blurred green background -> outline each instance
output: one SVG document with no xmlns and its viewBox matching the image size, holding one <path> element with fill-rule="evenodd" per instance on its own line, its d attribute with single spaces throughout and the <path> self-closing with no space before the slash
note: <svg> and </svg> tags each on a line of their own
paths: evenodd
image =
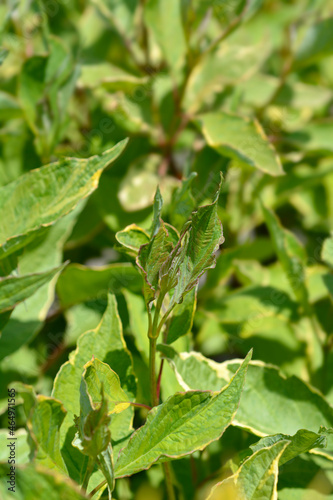
<svg viewBox="0 0 333 500">
<path fill-rule="evenodd" d="M 126 137 L 130 139 L 124 153 L 102 174 L 98 188 L 73 211 L 20 251 L 17 262 L 0 261 L 1 276 L 39 272 L 70 259 L 71 264 L 60 276 L 17 307 L 4 323 L 0 345 L 0 421 L 6 428 L 7 385 L 18 380 L 33 385 L 38 392 L 49 396 L 55 375 L 75 346 L 79 336 L 99 323 L 106 306 L 106 292 L 109 286 L 117 295 L 119 311 L 140 384 L 138 398 L 143 403 L 149 400 L 147 366 L 137 339 L 140 322 L 146 327 L 140 280 L 134 275 L 115 277 L 112 265 L 134 262 L 120 250 L 114 234 L 133 222 L 147 229 L 151 222 L 153 197 L 158 183 L 164 200 L 163 219 L 180 229 L 194 208 L 211 200 L 222 170 L 224 178 L 218 214 L 223 224 L 225 241 L 220 251 L 216 267 L 200 280 L 193 331 L 178 341 L 177 350 L 194 349 L 217 361 L 241 357 L 254 347 L 254 359 L 277 365 L 286 376 L 295 375 L 319 389 L 333 405 L 333 349 L 332 282 L 333 246 L 328 239 L 333 229 L 333 1 L 320 0 L 281 1 L 275 0 L 89 0 L 8 0 L 0 4 L 0 185 L 5 187 L 25 173 L 66 156 L 85 158 L 101 153 Z M 254 440 L 247 432 L 233 428 L 201 455 L 192 488 L 200 491 L 227 460 Z M 299 487 L 312 487 L 314 499 L 333 492 L 333 467 L 330 461 L 302 457 L 293 463 L 303 471 Z M 163 498 L 160 469 L 156 468 L 119 482 L 117 493 L 120 499 Z M 276 213 L 286 231 L 286 255 L 280 250 L 259 201 Z M 162 388 L 164 398 L 178 389 L 173 373 L 168 369 Z M 296 486 L 291 472 L 282 472 L 279 487 Z M 180 483 L 188 481 L 187 467 L 179 467 Z M 287 272 L 290 262 L 296 265 L 295 276 Z M 18 424 L 24 426 L 24 413 L 19 411 Z M 306 290 L 306 300 L 300 299 L 300 290 Z M 183 498 L 194 498 L 191 489 Z"/>
</svg>

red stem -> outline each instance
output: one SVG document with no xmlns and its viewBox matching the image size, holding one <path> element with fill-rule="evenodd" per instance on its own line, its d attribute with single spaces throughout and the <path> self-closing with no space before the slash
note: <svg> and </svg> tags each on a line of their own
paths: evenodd
<svg viewBox="0 0 333 500">
<path fill-rule="evenodd" d="M 157 385 L 156 392 L 157 390 L 157 399 L 159 402 L 160 397 L 161 379 L 163 368 L 164 363 L 164 359 L 161 360 L 160 368 L 158 376 Z"/>
</svg>

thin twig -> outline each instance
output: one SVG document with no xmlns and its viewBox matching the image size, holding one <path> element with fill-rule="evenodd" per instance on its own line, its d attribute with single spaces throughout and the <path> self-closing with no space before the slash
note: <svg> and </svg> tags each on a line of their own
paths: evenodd
<svg viewBox="0 0 333 500">
<path fill-rule="evenodd" d="M 164 359 L 161 360 L 160 368 L 158 376 L 156 392 L 157 396 L 157 397 L 158 402 L 160 398 L 161 380 L 163 369 L 164 363 Z"/>
<path fill-rule="evenodd" d="M 103 486 L 107 484 L 107 482 L 108 481 L 104 480 L 90 492 L 89 497 L 92 498 Z"/>
<path fill-rule="evenodd" d="M 172 481 L 171 475 L 170 464 L 166 462 L 162 464 L 163 465 L 166 483 L 168 498 L 168 500 L 176 500 L 176 498 Z"/>
</svg>

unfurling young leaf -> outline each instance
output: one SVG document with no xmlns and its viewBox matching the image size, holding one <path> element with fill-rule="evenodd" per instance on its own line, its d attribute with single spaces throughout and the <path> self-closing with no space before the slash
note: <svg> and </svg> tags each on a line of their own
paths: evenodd
<svg viewBox="0 0 333 500">
<path fill-rule="evenodd" d="M 95 360 L 87 364 L 82 377 L 80 389 L 80 417 L 75 417 L 75 422 L 78 429 L 72 444 L 84 454 L 88 455 L 89 459 L 87 467 L 87 473 L 84 478 L 83 488 L 86 488 L 95 462 L 99 465 L 99 467 L 106 479 L 110 498 L 115 484 L 113 469 L 113 455 L 111 443 L 111 439 L 110 424 L 111 420 L 108 409 L 108 400 L 104 396 L 104 381 L 93 386 L 93 382 L 97 380 L 99 383 L 98 374 L 95 368 L 92 369 L 92 364 L 99 360 Z M 98 404 L 95 401 L 97 391 L 100 391 Z"/>
<path fill-rule="evenodd" d="M 160 217 L 161 209 L 161 197 L 158 189 L 155 197 L 154 210 L 154 220 L 152 228 L 152 236 L 149 243 L 140 247 L 137 259 L 137 263 L 144 278 L 144 294 L 147 305 L 157 298 L 159 292 L 163 297 L 170 291 L 169 310 L 183 301 L 184 296 L 198 284 L 199 279 L 206 270 L 215 266 L 216 258 L 214 254 L 224 240 L 222 226 L 217 214 L 217 207 L 222 179 L 221 175 L 221 181 L 212 203 L 205 206 L 199 207 L 197 211 L 193 212 L 191 220 L 185 224 L 178 241 L 176 241 L 178 234 L 176 229 L 169 225 L 164 223 Z"/>
<path fill-rule="evenodd" d="M 83 378 L 81 385 L 81 396 L 80 400 L 81 404 L 81 408 L 80 417 L 75 417 L 75 423 L 78 430 L 72 444 L 83 453 L 88 456 L 96 459 L 99 454 L 107 448 L 111 440 L 111 432 L 110 434 L 109 426 L 111 419 L 108 413 L 108 407 L 107 402 L 104 396 L 103 387 L 100 395 L 101 403 L 95 408 L 91 403 L 87 389 Z"/>
<path fill-rule="evenodd" d="M 137 259 L 137 264 L 144 278 L 144 294 L 147 305 L 148 304 L 155 299 L 159 286 L 159 276 L 161 267 L 169 256 L 173 248 L 172 240 L 162 220 L 160 227 L 149 243 L 141 247 Z"/>
</svg>

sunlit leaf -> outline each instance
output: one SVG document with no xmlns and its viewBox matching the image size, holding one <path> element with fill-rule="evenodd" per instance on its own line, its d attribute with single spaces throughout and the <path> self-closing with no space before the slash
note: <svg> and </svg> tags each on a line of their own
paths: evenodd
<svg viewBox="0 0 333 500">
<path fill-rule="evenodd" d="M 71 500 L 85 500 L 87 498 L 74 482 L 55 471 L 51 471 L 47 468 L 34 464 L 25 465 L 16 469 L 16 485 L 14 494 L 8 492 L 7 476 L 8 470 L 8 464 L 5 465 L 1 464 L 2 479 L 0 485 L 0 492 L 4 500 L 8 500 L 14 498 L 18 500 L 43 500 L 46 498 L 49 500 L 58 500 L 61 498 Z"/>
<path fill-rule="evenodd" d="M 1 257 L 9 254 L 26 245 L 34 238 L 39 229 L 52 224 L 58 219 L 75 208 L 78 202 L 87 196 L 97 187 L 99 178 L 103 169 L 118 157 L 125 147 L 126 142 L 122 141 L 99 157 L 95 156 L 87 160 L 71 159 L 66 159 L 32 171 L 22 176 L 17 180 L 0 189 L 0 215 L 2 222 L 0 233 L 0 245 Z"/>
<path fill-rule="evenodd" d="M 132 369 L 132 358 L 126 347 L 122 332 L 122 328 L 114 296 L 110 294 L 108 298 L 108 306 L 100 323 L 95 329 L 82 334 L 78 341 L 76 350 L 71 353 L 69 361 L 62 366 L 54 381 L 53 396 L 62 402 L 67 411 L 66 418 L 61 429 L 61 444 L 64 458 L 71 476 L 80 483 L 82 461 L 75 453 L 76 449 L 70 446 L 75 434 L 74 415 L 80 415 L 80 403 L 79 399 L 81 378 L 85 364 L 91 359 L 92 355 L 110 366 L 119 377 L 122 387 L 128 398 L 133 401 L 135 397 L 136 384 Z M 133 430 L 132 424 L 133 418 L 133 407 L 129 407 L 121 413 L 113 415 L 110 428 L 111 432 L 114 456 L 117 457 L 120 449 L 125 445 Z"/>
<path fill-rule="evenodd" d="M 201 115 L 197 118 L 197 122 L 208 144 L 224 156 L 234 158 L 245 164 L 256 168 L 272 176 L 278 176 L 284 173 L 281 163 L 273 147 L 269 142 L 264 132 L 259 123 L 239 116 L 223 112 L 214 112 Z"/>
<path fill-rule="evenodd" d="M 152 409 L 148 415 L 145 425 L 134 433 L 127 446 L 120 454 L 115 466 L 116 477 L 130 475 L 148 468 L 154 463 L 163 462 L 190 454 L 197 450 L 202 450 L 211 442 L 219 438 L 232 421 L 238 408 L 247 368 L 251 353 L 246 358 L 235 376 L 225 388 L 218 392 L 200 391 L 193 391 L 185 393 L 178 393 L 171 397 L 164 403 Z"/>
<path fill-rule="evenodd" d="M 333 409 L 321 394 L 314 388 L 295 376 L 285 377 L 276 367 L 257 361 L 252 361 L 249 365 L 243 392 L 238 411 L 232 424 L 246 429 L 258 436 L 264 436 L 277 434 L 294 435 L 300 428 L 317 433 L 322 424 L 329 428 L 333 426 Z M 240 361 L 228 361 L 220 363 L 211 360 L 196 352 L 188 353 L 178 353 L 170 346 L 160 345 L 159 349 L 168 360 L 175 371 L 179 382 L 185 390 L 219 390 L 227 384 L 240 366 Z M 317 449 L 316 452 L 332 459 L 333 455 L 333 443 L 328 442 L 327 449 Z"/>
<path fill-rule="evenodd" d="M 260 450 L 255 453 L 243 463 L 236 473 L 215 486 L 206 500 L 217 500 L 221 498 L 238 498 L 248 500 L 259 498 L 264 498 L 268 500 L 273 500 L 277 498 L 278 463 L 280 458 L 289 442 L 284 440 Z"/>
<path fill-rule="evenodd" d="M 256 443 L 250 447 L 254 453 L 263 448 L 271 446 L 278 442 L 286 440 L 290 442 L 285 449 L 279 460 L 279 465 L 282 465 L 300 454 L 311 450 L 315 448 L 325 448 L 327 444 L 327 440 L 324 435 L 303 429 L 300 429 L 294 436 L 279 434 L 262 438 Z"/>
</svg>

